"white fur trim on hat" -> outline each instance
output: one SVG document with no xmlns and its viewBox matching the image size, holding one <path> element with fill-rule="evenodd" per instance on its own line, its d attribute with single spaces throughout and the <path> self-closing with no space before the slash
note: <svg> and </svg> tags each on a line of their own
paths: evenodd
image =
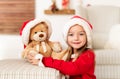
<svg viewBox="0 0 120 79">
<path fill-rule="evenodd" d="M 49 21 L 43 18 L 39 18 L 41 19 L 36 19 L 32 20 L 26 24 L 22 32 L 22 39 L 24 44 L 27 45 L 29 42 L 29 37 L 31 28 L 32 28 L 36 25 L 41 22 L 45 22 L 48 26 L 48 33 L 49 35 L 48 36 L 49 38 L 52 32 L 52 28 L 51 25 Z"/>
<path fill-rule="evenodd" d="M 68 21 L 65 25 L 63 31 L 63 36 L 65 41 L 67 42 L 67 35 L 69 30 L 72 26 L 76 24 L 81 25 L 84 29 L 86 33 L 87 37 L 87 48 L 92 48 L 92 34 L 91 36 L 92 30 L 91 25 L 85 20 L 82 18 L 80 18 L 76 17 L 78 18 L 73 18 Z"/>
</svg>

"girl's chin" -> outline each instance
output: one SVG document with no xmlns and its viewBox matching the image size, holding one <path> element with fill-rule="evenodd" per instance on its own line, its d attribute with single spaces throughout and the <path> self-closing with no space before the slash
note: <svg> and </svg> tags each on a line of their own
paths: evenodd
<svg viewBox="0 0 120 79">
<path fill-rule="evenodd" d="M 82 47 L 82 46 L 75 45 L 71 47 L 74 47 L 72 48 L 78 49 Z"/>
</svg>

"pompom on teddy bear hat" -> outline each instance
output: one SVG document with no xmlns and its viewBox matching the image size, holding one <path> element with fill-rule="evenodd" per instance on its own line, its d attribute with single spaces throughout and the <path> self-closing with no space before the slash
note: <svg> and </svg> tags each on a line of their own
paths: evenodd
<svg viewBox="0 0 120 79">
<path fill-rule="evenodd" d="M 86 33 L 87 37 L 87 48 L 92 48 L 92 37 L 91 33 L 92 35 L 92 30 L 93 28 L 91 24 L 85 19 L 77 15 L 75 15 L 64 25 L 63 32 L 63 37 L 66 42 L 67 42 L 67 36 L 69 29 L 73 26 L 77 24 L 82 26 Z"/>
<path fill-rule="evenodd" d="M 29 41 L 29 37 L 31 28 L 32 28 L 36 25 L 42 22 L 45 22 L 47 24 L 48 28 L 48 37 L 50 37 L 52 32 L 52 29 L 50 21 L 44 18 L 38 18 L 40 19 L 35 19 L 24 22 L 20 30 L 20 35 L 22 36 L 22 40 L 24 44 L 24 45 L 28 45 Z"/>
</svg>

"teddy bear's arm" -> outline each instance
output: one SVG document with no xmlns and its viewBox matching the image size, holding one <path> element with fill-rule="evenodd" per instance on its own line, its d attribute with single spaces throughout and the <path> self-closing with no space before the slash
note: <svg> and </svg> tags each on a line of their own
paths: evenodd
<svg viewBox="0 0 120 79">
<path fill-rule="evenodd" d="M 33 46 L 34 47 L 32 42 L 30 43 L 29 43 L 23 51 L 22 54 L 22 58 L 26 58 L 27 54 L 31 51 L 32 52 L 36 52 L 32 50 L 34 50 Z"/>
<path fill-rule="evenodd" d="M 52 52 L 52 55 L 51 55 L 53 59 L 58 59 L 66 61 L 70 59 L 71 52 L 67 49 L 66 49 L 62 50 L 62 51 L 58 53 L 54 52 Z"/>
<path fill-rule="evenodd" d="M 29 53 L 29 48 L 27 47 L 23 50 L 22 54 L 22 58 L 26 58 L 28 51 Z"/>
<path fill-rule="evenodd" d="M 62 47 L 60 43 L 58 42 L 51 42 L 50 40 L 49 44 L 53 51 L 56 52 L 61 52 L 62 51 Z"/>
</svg>

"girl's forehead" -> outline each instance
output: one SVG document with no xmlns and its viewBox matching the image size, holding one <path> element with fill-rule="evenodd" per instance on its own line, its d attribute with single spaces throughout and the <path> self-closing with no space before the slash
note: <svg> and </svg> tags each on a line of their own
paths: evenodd
<svg viewBox="0 0 120 79">
<path fill-rule="evenodd" d="M 80 31 L 84 31 L 84 29 L 81 25 L 75 24 L 77 25 L 71 26 L 72 27 L 68 30 L 71 31 L 78 31 L 76 30 Z"/>
</svg>

